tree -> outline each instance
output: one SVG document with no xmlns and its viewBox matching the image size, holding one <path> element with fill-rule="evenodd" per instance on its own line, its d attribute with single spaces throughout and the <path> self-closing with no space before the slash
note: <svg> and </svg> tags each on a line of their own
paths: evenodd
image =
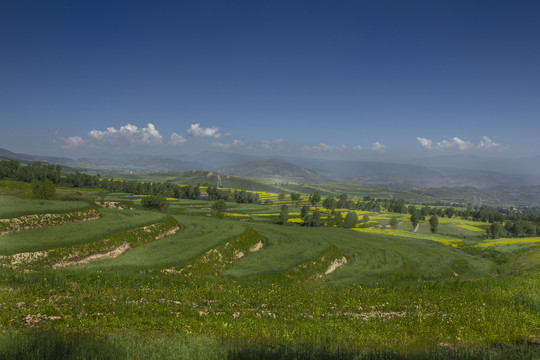
<svg viewBox="0 0 540 360">
<path fill-rule="evenodd" d="M 418 211 L 414 211 L 411 216 L 410 219 L 412 225 L 415 230 L 420 221 L 420 215 Z"/>
<path fill-rule="evenodd" d="M 338 200 L 336 206 L 338 208 L 345 208 L 346 206 L 348 195 L 344 193 L 343 193 L 338 196 Z"/>
<path fill-rule="evenodd" d="M 430 225 L 430 229 L 432 233 L 437 233 L 438 229 L 439 221 L 438 222 L 438 217 L 435 215 L 434 215 L 430 217 L 429 221 Z"/>
<path fill-rule="evenodd" d="M 278 200 L 283 201 L 281 200 L 285 200 L 285 194 L 282 193 L 278 195 Z"/>
<path fill-rule="evenodd" d="M 314 227 L 320 226 L 321 225 L 321 221 L 320 212 L 317 210 L 316 209 L 313 213 L 309 223 L 309 226 Z"/>
<path fill-rule="evenodd" d="M 212 208 L 214 212 L 214 215 L 221 218 L 222 216 L 223 218 L 223 214 L 227 209 L 227 205 L 225 201 L 226 200 L 220 199 L 213 203 Z"/>
<path fill-rule="evenodd" d="M 32 194 L 33 198 L 38 199 L 56 199 L 56 190 L 54 185 L 48 178 L 43 181 L 33 180 L 32 183 Z"/>
<path fill-rule="evenodd" d="M 396 228 L 398 224 L 398 220 L 395 216 L 390 219 L 389 224 L 391 227 L 392 228 Z"/>
<path fill-rule="evenodd" d="M 304 205 L 301 209 L 300 217 L 305 220 L 307 216 L 309 211 L 309 207 L 306 205 Z"/>
<path fill-rule="evenodd" d="M 342 215 L 341 212 L 337 211 L 334 211 L 332 217 L 329 217 L 329 220 L 328 225 L 332 226 L 334 225 L 339 227 L 340 226 L 343 224 L 343 220 L 344 220 Z"/>
<path fill-rule="evenodd" d="M 302 196 L 298 193 L 291 193 L 290 195 L 291 201 L 295 201 L 294 202 L 300 201 L 301 197 Z"/>
<path fill-rule="evenodd" d="M 358 222 L 358 216 L 356 212 L 348 212 L 343 222 L 343 227 L 348 228 L 354 228 Z"/>
<path fill-rule="evenodd" d="M 333 198 L 329 197 L 325 199 L 322 204 L 323 206 L 324 207 L 329 210 L 334 210 L 336 207 L 336 200 Z"/>
<path fill-rule="evenodd" d="M 317 204 L 321 201 L 321 197 L 318 191 L 315 191 L 310 197 L 310 201 L 311 205 L 315 206 Z"/>
<path fill-rule="evenodd" d="M 167 199 L 163 196 L 159 194 L 157 195 L 150 195 L 143 198 L 141 202 L 143 208 L 147 209 L 151 209 L 164 210 L 168 207 L 168 203 Z"/>
<path fill-rule="evenodd" d="M 454 209 L 453 207 L 449 207 L 447 208 L 446 208 L 444 212 L 445 214 L 448 218 L 452 218 L 454 215 Z"/>
<path fill-rule="evenodd" d="M 288 216 L 289 210 L 287 205 L 282 205 L 280 215 L 279 215 L 277 223 L 280 224 L 286 224 L 288 220 Z"/>
<path fill-rule="evenodd" d="M 490 237 L 494 239 L 497 238 L 501 237 L 502 227 L 499 223 L 495 222 L 496 223 L 492 223 L 487 230 L 488 239 Z"/>
</svg>

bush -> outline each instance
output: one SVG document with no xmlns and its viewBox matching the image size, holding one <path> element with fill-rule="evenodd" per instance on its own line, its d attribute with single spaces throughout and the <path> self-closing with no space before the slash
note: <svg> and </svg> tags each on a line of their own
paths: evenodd
<svg viewBox="0 0 540 360">
<path fill-rule="evenodd" d="M 227 210 L 227 206 L 226 202 L 222 199 L 220 199 L 213 203 L 212 208 L 214 212 L 215 216 L 219 217 L 223 217 L 223 213 Z"/>
<path fill-rule="evenodd" d="M 36 199 L 56 199 L 56 189 L 53 183 L 48 179 L 43 180 L 45 181 L 32 180 L 32 197 Z"/>
<path fill-rule="evenodd" d="M 144 197 L 142 200 L 142 207 L 146 209 L 152 209 L 163 210 L 167 209 L 168 205 L 168 201 L 167 200 L 164 196 L 160 195 L 149 195 L 151 196 Z"/>
</svg>

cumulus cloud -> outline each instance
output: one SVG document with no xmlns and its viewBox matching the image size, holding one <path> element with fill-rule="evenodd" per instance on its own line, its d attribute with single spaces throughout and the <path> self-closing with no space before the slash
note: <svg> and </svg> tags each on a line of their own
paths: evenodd
<svg viewBox="0 0 540 360">
<path fill-rule="evenodd" d="M 483 136 L 478 146 L 479 149 L 490 150 L 495 150 L 502 151 L 506 149 L 506 147 L 505 147 L 499 143 L 497 143 L 492 140 L 487 136 Z"/>
<path fill-rule="evenodd" d="M 178 134 L 175 132 L 173 132 L 170 137 L 169 144 L 179 146 L 179 145 L 183 145 L 186 141 L 186 140 L 183 136 Z"/>
<path fill-rule="evenodd" d="M 375 141 L 377 142 L 372 143 L 371 149 L 376 152 L 383 153 L 387 150 L 387 146 L 383 144 L 379 143 L 381 142 Z"/>
<path fill-rule="evenodd" d="M 423 149 L 430 150 L 432 149 L 432 144 L 433 144 L 432 140 L 426 138 L 418 137 L 416 138 L 419 144 Z"/>
<path fill-rule="evenodd" d="M 212 146 L 217 148 L 226 149 L 237 148 L 245 146 L 247 143 L 248 142 L 236 139 L 232 141 L 233 142 L 228 144 L 226 143 L 214 142 L 211 144 Z"/>
<path fill-rule="evenodd" d="M 67 149 L 71 149 L 76 148 L 83 145 L 85 141 L 82 137 L 78 136 L 70 136 L 70 137 L 63 139 L 62 138 L 63 143 L 62 148 Z"/>
<path fill-rule="evenodd" d="M 95 139 L 100 140 L 104 138 L 111 137 L 117 133 L 118 133 L 118 129 L 117 131 L 114 127 L 108 127 L 106 131 L 94 130 L 91 131 L 87 134 L 91 137 Z M 133 125 L 127 124 L 127 126 L 131 126 Z"/>
<path fill-rule="evenodd" d="M 363 147 L 359 145 L 354 146 L 352 148 L 353 150 L 362 151 L 363 149 Z"/>
<path fill-rule="evenodd" d="M 321 152 L 336 151 L 340 151 L 345 149 L 347 147 L 344 145 L 339 146 L 333 145 L 328 145 L 324 143 L 320 143 L 319 145 L 309 146 L 305 146 L 301 149 L 305 152 Z"/>
<path fill-rule="evenodd" d="M 453 137 L 452 139 L 453 141 L 456 145 L 459 150 L 466 150 L 470 149 L 475 146 L 470 142 L 466 141 L 465 141 L 457 137 Z"/>
<path fill-rule="evenodd" d="M 431 140 L 426 138 L 418 137 L 416 138 L 419 144 L 423 149 L 428 150 L 433 150 L 433 149 L 441 151 L 452 150 L 456 149 L 462 151 L 470 150 L 474 148 L 482 149 L 487 150 L 497 150 L 502 151 L 506 148 L 500 144 L 495 142 L 488 137 L 484 135 L 478 145 L 476 145 L 471 142 L 462 139 L 458 137 L 453 137 L 450 139 L 446 139 L 439 141 L 435 143 Z"/>
<path fill-rule="evenodd" d="M 196 124 L 191 124 L 191 125 L 187 132 L 188 135 L 198 137 L 206 137 L 221 138 L 223 134 L 219 133 L 219 128 L 215 127 L 206 128 L 202 128 L 199 123 L 194 123 Z"/>
<path fill-rule="evenodd" d="M 93 130 L 88 133 L 90 138 L 99 141 L 126 141 L 132 145 L 149 144 L 147 145 L 156 144 L 161 144 L 163 139 L 163 138 L 152 123 L 148 123 L 146 127 L 140 128 L 134 125 L 128 123 L 118 130 L 113 127 L 109 127 L 105 130 Z"/>
<path fill-rule="evenodd" d="M 468 141 L 463 140 L 458 137 L 453 137 L 453 138 L 449 140 L 445 139 L 441 141 L 436 143 L 436 149 L 444 151 L 446 150 L 457 149 L 461 151 L 463 151 L 468 150 L 474 148 L 474 144 Z"/>
</svg>

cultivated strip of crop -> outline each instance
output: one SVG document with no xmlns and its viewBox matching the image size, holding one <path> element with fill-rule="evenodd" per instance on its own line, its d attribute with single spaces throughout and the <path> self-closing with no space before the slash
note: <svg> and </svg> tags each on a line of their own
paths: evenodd
<svg viewBox="0 0 540 360">
<path fill-rule="evenodd" d="M 0 218 L 8 218 L 19 217 L 25 215 L 55 213 L 70 212 L 83 210 L 89 207 L 89 203 L 82 201 L 40 200 L 34 199 L 24 199 L 8 196 L 0 196 Z"/>
<path fill-rule="evenodd" d="M 475 247 L 479 247 L 483 248 L 488 247 L 504 245 L 525 244 L 529 244 L 536 243 L 540 242 L 540 237 L 531 237 L 527 238 L 502 238 L 493 240 L 485 241 L 481 243 L 475 245 Z"/>
<path fill-rule="evenodd" d="M 74 222 L 86 221 L 99 219 L 99 212 L 93 208 L 90 209 L 66 213 L 52 214 L 35 214 L 6 219 L 0 219 L 0 236 L 7 233 L 53 225 L 59 225 Z"/>
<path fill-rule="evenodd" d="M 415 232 L 406 231 L 397 229 L 388 229 L 366 228 L 354 228 L 353 230 L 364 233 L 381 234 L 395 236 L 411 238 L 429 240 L 438 242 L 454 247 L 458 247 L 463 246 L 463 241 L 459 239 L 453 237 L 441 235 L 433 234 L 426 234 Z"/>
<path fill-rule="evenodd" d="M 218 276 L 229 266 L 237 260 L 249 254 L 260 250 L 263 246 L 263 242 L 259 234 L 249 226 L 242 234 L 208 251 L 200 257 L 189 263 L 181 269 L 171 268 L 163 270 L 165 273 L 180 274 L 187 276 L 194 276 L 211 275 Z"/>
<path fill-rule="evenodd" d="M 20 253 L 43 251 L 84 243 L 91 243 L 117 231 L 127 230 L 134 227 L 147 225 L 164 218 L 163 214 L 155 212 L 141 211 L 136 210 L 132 211 L 120 211 L 109 209 L 99 209 L 100 218 L 92 221 L 73 222 L 55 226 L 50 226 L 38 228 L 32 228 L 16 232 L 7 233 L 0 237 L 0 255 L 12 255 Z"/>
<path fill-rule="evenodd" d="M 180 228 L 177 221 L 170 217 L 152 224 L 131 229 L 117 232 L 96 241 L 44 251 L 29 252 L 0 257 L 0 260 L 6 267 L 30 269 L 52 266 L 52 268 L 58 268 L 62 267 L 88 263 L 92 261 L 118 256 L 131 248 L 172 235 L 177 232 Z"/>
<path fill-rule="evenodd" d="M 308 261 L 293 268 L 287 275 L 288 278 L 300 281 L 310 279 L 320 279 L 327 275 L 331 274 L 339 268 L 347 263 L 347 259 L 339 249 L 334 246 L 331 246 L 320 255 L 320 256 L 315 259 Z"/>
</svg>

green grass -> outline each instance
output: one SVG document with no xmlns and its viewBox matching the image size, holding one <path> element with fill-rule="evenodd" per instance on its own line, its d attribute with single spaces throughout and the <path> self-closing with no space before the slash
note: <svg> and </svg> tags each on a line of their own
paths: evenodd
<svg viewBox="0 0 540 360">
<path fill-rule="evenodd" d="M 164 217 L 162 213 L 143 211 L 118 211 L 107 209 L 100 209 L 101 218 L 96 220 L 65 224 L 36 229 L 31 229 L 25 230 L 15 233 L 9 233 L 0 237 L 0 255 L 12 255 L 18 253 L 40 251 L 83 243 L 88 243 L 99 239 L 113 232 L 152 223 Z"/>
<path fill-rule="evenodd" d="M 79 201 L 59 201 L 45 200 L 23 199 L 7 196 L 0 196 L 0 218 L 10 218 L 33 214 L 56 213 L 60 213 L 83 209 L 90 206 L 87 202 Z"/>
<path fill-rule="evenodd" d="M 434 240 L 460 241 L 462 237 L 473 245 L 487 242 L 476 238 L 474 232 L 450 223 L 441 223 L 441 235 L 432 235 L 424 223 L 418 233 L 412 233 L 410 223 L 405 221 L 396 232 L 382 230 L 356 231 L 332 227 L 305 228 L 293 225 L 277 225 L 195 216 L 193 211 L 205 212 L 210 201 L 171 201 L 170 213 L 174 220 L 156 212 L 101 209 L 102 219 L 22 231 L 0 236 L 0 255 L 56 248 L 60 251 L 99 244 L 106 237 L 120 238 L 124 230 L 133 236 L 135 246 L 121 256 L 84 265 L 55 269 L 45 266 L 29 270 L 0 266 L 0 358 L 46 358 L 45 352 L 54 350 L 50 356 L 66 357 L 70 354 L 96 354 L 94 358 L 165 359 L 313 358 L 422 359 L 441 358 L 474 359 L 539 358 L 540 352 L 537 342 L 540 337 L 540 247 L 535 244 L 502 253 L 497 245 L 482 247 L 465 245 L 455 248 Z M 175 234 L 156 240 L 149 234 L 146 240 L 140 226 L 161 220 L 171 226 L 178 222 L 182 229 Z M 228 211 L 250 214 L 272 214 L 272 206 L 240 205 Z M 333 260 L 344 256 L 348 261 L 332 273 L 319 277 Z M 264 245 L 259 251 L 249 253 L 245 251 L 261 238 Z M 192 264 L 191 274 L 162 271 L 166 269 L 179 270 Z M 372 216 L 382 224 L 389 220 L 387 214 Z M 129 202 L 134 197 L 124 194 L 110 195 Z M 207 256 L 213 249 L 220 253 L 210 260 Z M 234 255 L 241 250 L 246 254 L 242 258 Z"/>
<path fill-rule="evenodd" d="M 245 229 L 244 225 L 237 222 L 231 221 L 190 216 L 178 216 L 174 218 L 180 223 L 182 230 L 173 235 L 131 250 L 122 256 L 117 258 L 103 261 L 98 265 L 87 265 L 90 267 L 97 267 L 107 269 L 119 269 L 134 268 L 138 269 L 159 268 L 170 266 L 180 266 L 194 259 L 218 245 L 225 242 L 242 233 Z"/>
</svg>

